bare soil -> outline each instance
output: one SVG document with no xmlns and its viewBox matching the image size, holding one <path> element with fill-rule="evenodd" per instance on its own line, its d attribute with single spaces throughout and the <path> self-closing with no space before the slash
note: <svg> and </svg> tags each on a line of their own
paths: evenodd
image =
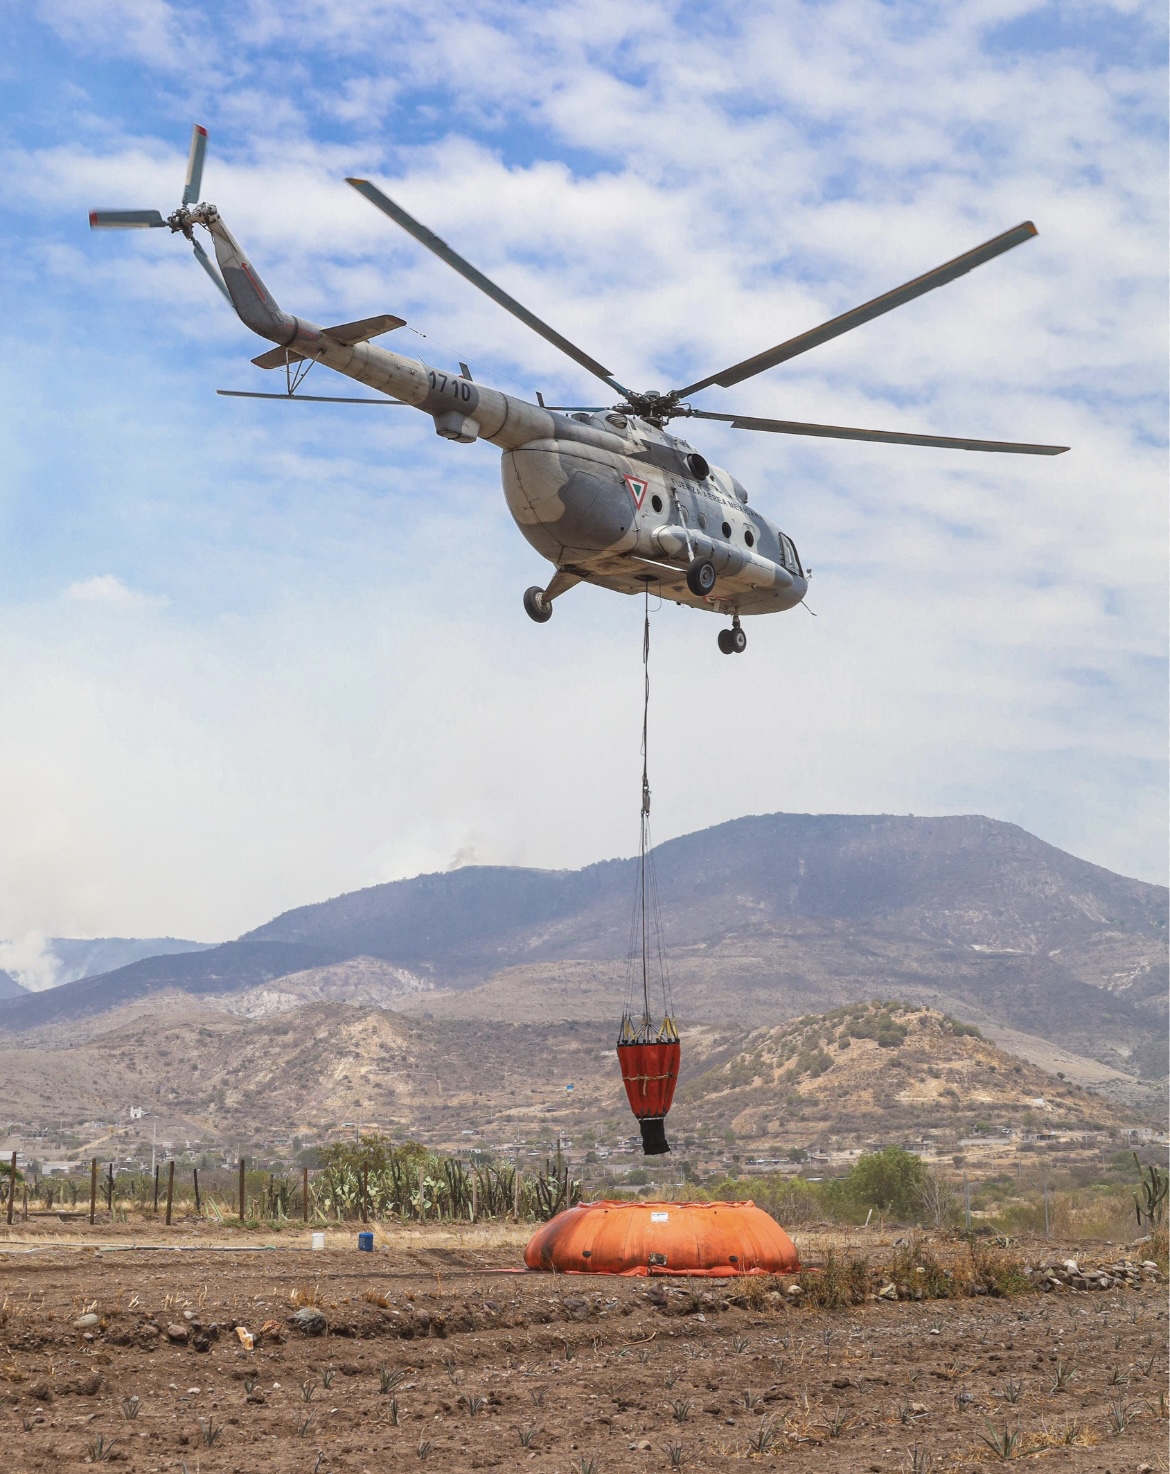
<svg viewBox="0 0 1170 1474">
<path fill-rule="evenodd" d="M 982 1469 L 1000 1462 L 984 1438 L 1019 1430 L 1015 1454 L 1054 1470 L 1166 1471 L 1167 1318 L 1164 1286 L 1031 1292 L 1004 1299 L 871 1302 L 836 1312 L 792 1304 L 784 1282 L 646 1280 L 518 1274 L 526 1226 L 378 1228 L 374 1254 L 358 1253 L 355 1226 L 329 1232 L 325 1252 L 312 1252 L 300 1230 L 277 1236 L 136 1224 L 96 1229 L 36 1222 L 0 1236 L 0 1465 L 16 1474 L 108 1461 L 128 1472 L 166 1470 L 336 1474 L 431 1468 L 617 1471 L 670 1469 L 673 1446 L 684 1470 L 713 1470 L 736 1458 L 837 1474 L 908 1469 L 917 1447 L 920 1470 Z M 891 1238 L 852 1233 L 877 1265 L 893 1252 Z M 810 1264 L 824 1258 L 832 1238 L 806 1234 L 798 1244 Z M 315 1306 L 325 1322 L 317 1335 L 295 1327 L 292 1317 Z M 1020 1259 L 1033 1263 L 1063 1251 L 1047 1243 L 1019 1246 Z M 1109 1262 L 1120 1250 L 1080 1247 L 1081 1263 Z M 961 1244 L 933 1243 L 939 1260 L 966 1252 Z M 246 1350 L 236 1326 L 255 1337 Z"/>
</svg>

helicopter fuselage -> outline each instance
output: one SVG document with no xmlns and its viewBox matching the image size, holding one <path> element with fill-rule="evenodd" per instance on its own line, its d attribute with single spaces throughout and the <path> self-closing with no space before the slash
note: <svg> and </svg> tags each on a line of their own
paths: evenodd
<svg viewBox="0 0 1170 1474">
<path fill-rule="evenodd" d="M 202 220 L 214 239 L 218 263 L 237 313 L 252 330 L 285 350 L 285 362 L 313 360 L 429 415 L 440 437 L 462 444 L 485 440 L 502 449 L 502 481 L 509 510 L 527 541 L 559 571 L 547 593 L 550 599 L 580 580 L 632 595 L 649 589 L 675 602 L 735 617 L 790 609 L 803 600 L 809 582 L 792 542 L 770 520 L 748 507 L 748 493 L 731 474 L 712 466 L 687 443 L 651 421 L 616 409 L 593 412 L 553 411 L 364 341 L 342 342 L 317 325 L 281 311 L 216 212 L 209 208 Z M 687 569 L 703 558 L 717 571 L 713 590 L 702 596 L 688 586 Z"/>
</svg>

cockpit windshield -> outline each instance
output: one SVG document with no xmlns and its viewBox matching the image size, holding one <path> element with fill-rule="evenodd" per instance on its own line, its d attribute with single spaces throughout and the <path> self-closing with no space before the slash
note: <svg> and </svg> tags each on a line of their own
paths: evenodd
<svg viewBox="0 0 1170 1474">
<path fill-rule="evenodd" d="M 780 541 L 783 559 L 787 570 L 796 576 L 803 577 L 803 570 L 794 544 L 786 535 L 780 534 Z"/>
</svg>

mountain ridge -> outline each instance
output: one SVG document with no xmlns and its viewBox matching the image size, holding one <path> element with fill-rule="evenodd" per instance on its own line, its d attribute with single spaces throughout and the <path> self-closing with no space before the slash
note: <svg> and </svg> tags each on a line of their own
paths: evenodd
<svg viewBox="0 0 1170 1474">
<path fill-rule="evenodd" d="M 871 996 L 912 998 L 1049 1039 L 1132 1073 L 1156 1076 L 1165 1070 L 1167 891 L 1073 857 L 1016 826 L 981 816 L 773 815 L 745 817 L 663 843 L 653 852 L 670 963 L 687 1017 L 762 1023 Z M 521 990 L 504 1016 L 536 1015 L 560 968 L 575 969 L 618 1003 L 613 982 L 627 951 L 635 862 L 617 858 L 572 871 L 474 866 L 385 883 L 287 911 L 235 940 L 203 951 L 147 959 L 43 993 L 0 1002 L 0 1031 L 20 1031 L 59 1019 L 86 1017 L 166 988 L 210 998 L 270 989 L 279 979 L 312 974 L 367 959 L 365 1002 L 383 986 L 375 963 L 397 974 L 410 1012 L 434 1008 L 452 1019 L 513 979 Z M 329 996 L 329 981 L 316 978 L 311 996 Z M 582 1017 L 599 1016 L 596 997 Z"/>
</svg>

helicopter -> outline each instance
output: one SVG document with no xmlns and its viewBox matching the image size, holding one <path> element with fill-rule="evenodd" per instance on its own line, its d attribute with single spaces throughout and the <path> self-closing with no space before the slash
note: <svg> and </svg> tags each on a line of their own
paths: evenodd
<svg viewBox="0 0 1170 1474">
<path fill-rule="evenodd" d="M 93 210 L 90 228 L 166 228 L 190 242 L 196 257 L 246 327 L 276 346 L 251 361 L 263 370 L 284 370 L 285 393 L 218 390 L 230 397 L 378 404 L 415 408 L 432 417 L 437 435 L 460 445 L 487 440 L 501 449 L 503 490 L 510 513 L 527 541 L 555 567 L 549 583 L 525 590 L 523 608 L 539 624 L 551 619 L 554 600 L 582 581 L 625 594 L 650 593 L 731 619 L 717 636 L 724 654 L 743 653 L 747 642 L 740 618 L 792 609 L 804 601 L 811 576 L 791 537 L 751 506 L 743 484 L 669 429 L 679 419 L 710 421 L 749 431 L 973 451 L 1056 456 L 1069 447 L 937 436 L 763 418 L 694 408 L 690 398 L 713 386 L 728 389 L 920 297 L 1036 236 L 1029 220 L 881 296 L 779 344 L 675 390 L 635 390 L 620 382 L 605 365 L 541 320 L 365 178 L 345 181 L 429 251 L 620 397 L 603 405 L 547 405 L 539 392 L 534 404 L 476 382 L 465 363 L 455 375 L 371 342 L 407 324 L 391 313 L 325 328 L 287 313 L 278 305 L 213 204 L 199 202 L 209 133 L 194 125 L 181 204 L 165 219 L 158 210 Z M 298 391 L 316 362 L 364 385 L 381 398 L 314 395 Z M 194 233 L 197 226 L 209 233 L 216 257 L 213 263 Z"/>
</svg>

